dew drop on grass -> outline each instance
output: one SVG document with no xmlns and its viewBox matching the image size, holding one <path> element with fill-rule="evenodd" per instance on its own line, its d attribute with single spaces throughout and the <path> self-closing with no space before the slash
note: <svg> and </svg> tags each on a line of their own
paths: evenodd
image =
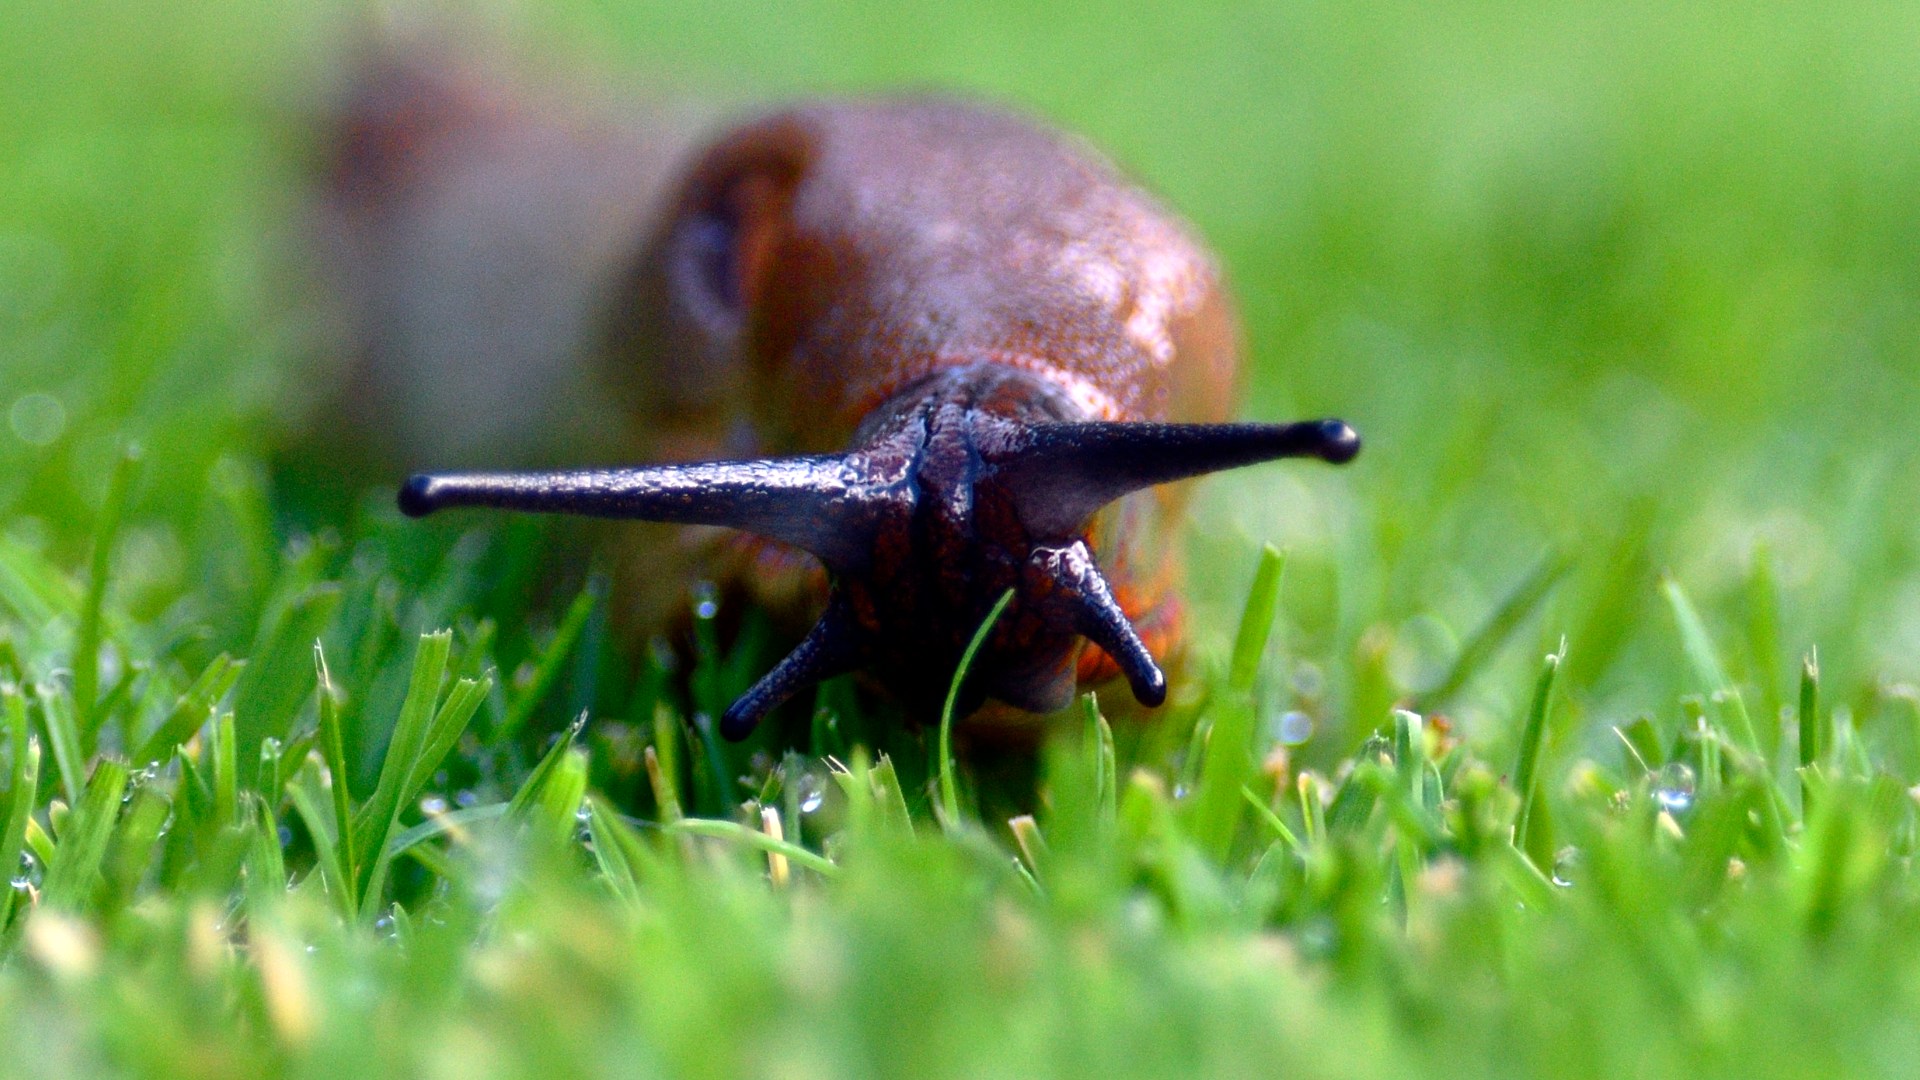
<svg viewBox="0 0 1920 1080">
<path fill-rule="evenodd" d="M 1695 794 L 1695 778 L 1693 770 L 1685 763 L 1671 762 L 1660 769 L 1656 775 L 1652 795 L 1661 809 L 1673 814 L 1680 814 L 1690 809 L 1693 803 Z"/>
<path fill-rule="evenodd" d="M 478 803 L 479 799 L 477 793 L 469 789 L 462 789 L 456 793 L 454 800 L 455 804 L 462 808 L 472 807 Z"/>
<path fill-rule="evenodd" d="M 1571 887 L 1575 882 L 1581 859 L 1581 854 L 1578 848 L 1569 845 L 1556 853 L 1552 869 L 1551 878 L 1553 884 L 1562 888 Z"/>
<path fill-rule="evenodd" d="M 10 883 L 15 890 L 24 890 L 36 887 L 40 884 L 42 877 L 39 863 L 30 851 L 22 851 L 20 865 Z"/>
<path fill-rule="evenodd" d="M 812 814 L 819 810 L 824 800 L 824 785 L 817 774 L 809 772 L 802 775 L 797 785 L 798 806 L 801 814 Z"/>
<path fill-rule="evenodd" d="M 446 813 L 448 809 L 448 803 L 444 796 L 437 795 L 429 795 L 422 798 L 420 802 L 421 811 L 429 815 L 438 815 Z"/>
</svg>

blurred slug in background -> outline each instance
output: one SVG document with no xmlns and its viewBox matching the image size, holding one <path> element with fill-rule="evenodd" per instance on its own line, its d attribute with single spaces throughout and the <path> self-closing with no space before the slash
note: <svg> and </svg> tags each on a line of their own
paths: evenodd
<svg viewBox="0 0 1920 1080">
<path fill-rule="evenodd" d="M 1360 440 L 1343 422 L 1227 423 L 1235 405 L 1240 341 L 1216 263 L 1183 224 L 1083 143 L 993 106 L 932 96 L 819 101 L 770 112 L 698 143 L 696 109 L 592 107 L 481 77 L 477 66 L 420 60 L 371 64 L 348 91 L 328 169 L 327 236 L 355 336 L 338 422 L 405 467 L 490 468 L 603 461 L 648 463 L 563 471 L 423 473 L 405 482 L 398 501 L 408 514 L 477 506 L 696 526 L 618 541 L 616 588 L 638 608 L 694 574 L 724 583 L 775 611 L 817 619 L 789 655 L 727 709 L 720 731 L 741 739 L 787 698 L 834 674 L 863 671 L 922 721 L 936 715 L 967 644 L 1003 595 L 1014 595 L 968 672 L 959 706 L 1042 713 L 1066 706 L 1078 687 L 1122 676 L 1146 707 L 1167 697 L 1160 657 L 1178 648 L 1183 479 L 1287 456 L 1350 461 Z"/>
</svg>

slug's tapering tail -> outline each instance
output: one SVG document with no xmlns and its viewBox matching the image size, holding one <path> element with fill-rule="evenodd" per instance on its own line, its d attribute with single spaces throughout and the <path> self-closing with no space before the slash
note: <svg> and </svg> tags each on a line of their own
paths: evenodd
<svg viewBox="0 0 1920 1080">
<path fill-rule="evenodd" d="M 878 561 L 910 559 L 911 553 L 875 551 L 883 527 L 909 536 L 925 482 L 924 428 L 888 436 L 906 445 L 875 444 L 843 454 L 558 472 L 416 475 L 399 492 L 400 509 L 416 517 L 446 507 L 473 506 L 737 528 L 786 543 L 817 555 L 837 579 L 827 611 L 799 646 L 728 709 L 721 721 L 722 735 L 738 741 L 779 704 L 809 685 L 866 664 L 891 628 L 863 626 L 849 608 L 839 579 L 862 580 Z M 1010 497 L 1019 519 L 1010 536 L 969 520 L 958 524 L 960 547 L 942 550 L 990 549 L 1024 561 L 1026 569 L 1013 614 L 1024 605 L 1046 626 L 1091 640 L 1116 661 L 1140 703 L 1156 707 L 1167 697 L 1166 677 L 1126 616 L 1080 535 L 1104 505 L 1146 487 L 1279 458 L 1312 457 L 1338 464 L 1352 460 L 1361 444 L 1353 429 L 1338 420 L 1285 424 L 1046 423 L 1018 425 L 999 417 L 996 436 L 972 439 L 959 483 L 995 485 Z M 894 579 L 902 566 L 884 565 Z"/>
</svg>

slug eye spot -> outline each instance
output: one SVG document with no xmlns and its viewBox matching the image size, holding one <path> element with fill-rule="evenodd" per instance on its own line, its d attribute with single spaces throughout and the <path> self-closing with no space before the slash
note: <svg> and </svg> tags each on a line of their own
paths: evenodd
<svg viewBox="0 0 1920 1080">
<path fill-rule="evenodd" d="M 726 333 L 737 330 L 744 316 L 739 266 L 739 220 L 732 207 L 723 200 L 690 216 L 682 223 L 674 239 L 672 280 L 678 283 L 681 299 L 690 313 L 710 331 Z"/>
<path fill-rule="evenodd" d="M 779 243 L 791 190 L 791 181 L 759 172 L 749 172 L 723 187 L 682 221 L 674 241 L 674 278 L 679 284 L 683 303 L 713 332 L 737 332 L 746 320 Z"/>
</svg>

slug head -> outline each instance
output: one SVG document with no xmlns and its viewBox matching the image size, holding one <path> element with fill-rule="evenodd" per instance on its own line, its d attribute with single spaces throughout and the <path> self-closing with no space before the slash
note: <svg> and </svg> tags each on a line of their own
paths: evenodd
<svg viewBox="0 0 1920 1080">
<path fill-rule="evenodd" d="M 798 647 L 727 710 L 720 729 L 729 739 L 744 738 L 767 713 L 801 689 L 832 675 L 867 667 L 913 708 L 929 715 L 941 702 L 964 648 L 994 604 L 1010 588 L 1016 597 L 977 655 L 961 692 L 964 711 L 991 697 L 1033 712 L 1063 707 L 1075 691 L 1075 665 L 1083 641 L 1093 641 L 1115 661 L 1143 705 L 1156 706 L 1166 698 L 1166 678 L 1125 615 L 1089 550 L 1085 534 L 1096 511 L 1124 495 L 1154 485 L 1282 457 L 1307 456 L 1342 464 L 1359 452 L 1359 437 L 1340 421 L 1207 425 L 1081 421 L 1078 409 L 1047 381 L 1014 369 L 985 364 L 941 372 L 908 387 L 873 412 L 843 454 L 552 473 L 419 475 L 400 490 L 400 509 L 415 516 L 450 506 L 476 506 L 735 527 L 806 549 L 821 560 L 833 581 L 827 611 Z"/>
</svg>

